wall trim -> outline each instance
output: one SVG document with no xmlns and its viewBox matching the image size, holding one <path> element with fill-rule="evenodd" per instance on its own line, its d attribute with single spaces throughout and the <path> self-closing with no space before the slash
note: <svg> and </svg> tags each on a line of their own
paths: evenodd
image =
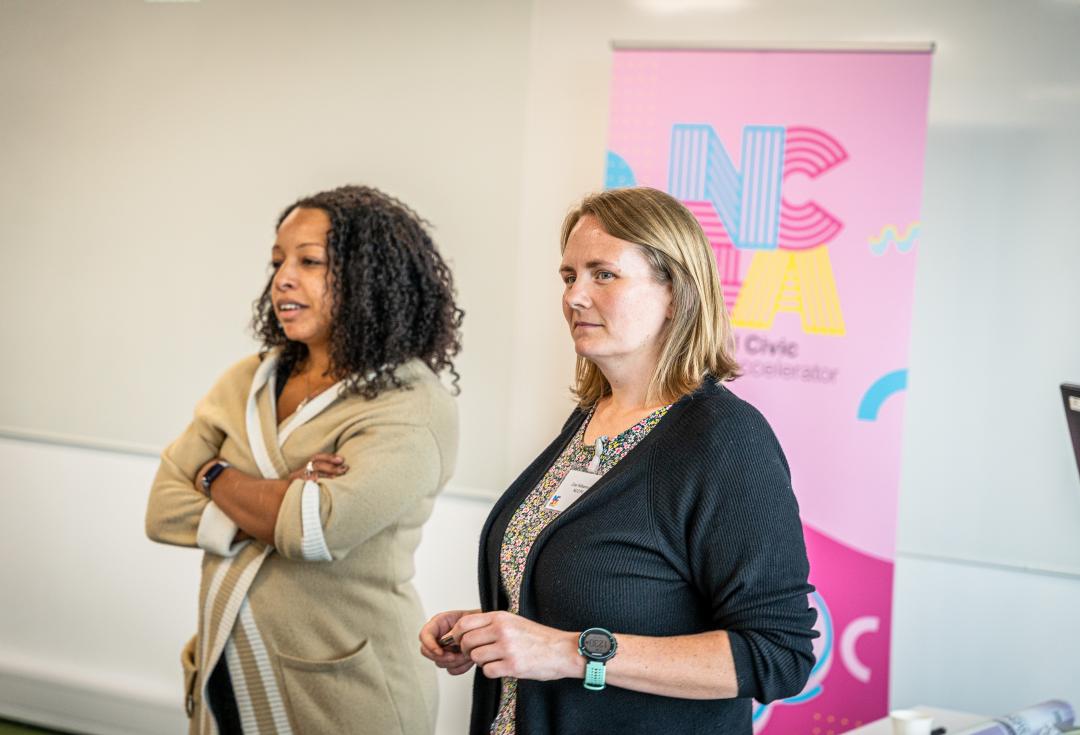
<svg viewBox="0 0 1080 735">
<path fill-rule="evenodd" d="M 21 442 L 57 446 L 132 456 L 156 458 L 160 456 L 161 449 L 151 446 L 119 441 L 97 439 L 83 436 L 25 429 L 0 424 L 0 439 L 8 439 Z M 919 560 L 1046 576 L 1076 580 L 1080 580 L 1080 571 L 1068 568 L 1043 565 L 1027 565 L 974 559 L 950 555 L 897 549 L 897 557 Z M 450 482 L 441 495 L 462 500 L 492 504 L 502 491 L 491 489 L 461 485 Z"/>
<path fill-rule="evenodd" d="M 1024 574 L 1029 574 L 1074 580 L 1080 580 L 1080 572 L 1066 568 L 1055 568 L 1047 566 L 1024 565 L 982 560 L 939 554 L 897 550 L 897 558 L 927 561 L 960 566 L 965 566 Z"/>
<path fill-rule="evenodd" d="M 156 458 L 160 456 L 163 447 L 116 440 L 102 439 L 78 435 L 48 431 L 28 429 L 7 425 L 0 425 L 0 438 L 10 439 L 23 442 L 92 450 L 109 453 L 140 456 Z"/>
<path fill-rule="evenodd" d="M 180 703 L 180 683 L 178 679 L 175 695 L 165 700 L 145 692 L 140 693 L 124 687 L 107 687 L 91 680 L 90 671 L 78 678 L 46 673 L 40 664 L 32 668 L 0 659 L 0 716 L 36 725 L 91 735 L 144 735 L 148 733 L 178 733 L 187 731 L 187 719 Z"/>
<path fill-rule="evenodd" d="M 0 438 L 25 443 L 60 447 L 147 458 L 157 460 L 164 448 L 129 442 L 88 437 L 55 432 L 26 429 L 0 424 Z M 443 491 L 442 495 L 470 501 L 482 502 L 490 505 L 498 498 L 502 491 L 493 489 L 463 485 L 451 482 Z"/>
</svg>

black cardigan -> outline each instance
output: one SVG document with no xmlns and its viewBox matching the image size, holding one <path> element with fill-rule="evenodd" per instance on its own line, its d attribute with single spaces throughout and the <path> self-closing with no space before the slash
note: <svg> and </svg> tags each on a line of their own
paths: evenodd
<svg viewBox="0 0 1080 735">
<path fill-rule="evenodd" d="M 751 733 L 751 698 L 764 702 L 797 694 L 804 686 L 814 661 L 811 642 L 816 612 L 808 606 L 808 560 L 786 459 L 769 425 L 754 408 L 711 379 L 701 389 L 677 402 L 643 441 L 540 534 L 530 552 L 521 582 L 520 615 L 567 632 L 597 626 L 621 633 L 664 637 L 720 630 L 728 631 L 738 680 L 738 699 L 692 700 L 645 694 L 611 686 L 600 692 L 585 691 L 581 680 L 519 681 L 516 717 L 517 735 L 593 733 Z M 508 603 L 499 578 L 499 551 L 509 519 L 580 427 L 586 413 L 576 410 L 559 435 L 504 493 L 489 515 L 480 538 L 479 577 L 481 603 L 484 611 L 506 609 Z M 477 671 L 474 680 L 471 734 L 487 735 L 497 711 L 501 684 Z"/>
</svg>

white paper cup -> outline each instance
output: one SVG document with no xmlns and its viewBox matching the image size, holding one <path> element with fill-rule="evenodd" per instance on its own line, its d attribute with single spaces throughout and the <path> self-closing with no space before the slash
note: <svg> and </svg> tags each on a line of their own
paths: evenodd
<svg viewBox="0 0 1080 735">
<path fill-rule="evenodd" d="M 894 735 L 930 735 L 932 727 L 932 717 L 913 710 L 895 710 L 889 713 L 892 722 Z"/>
</svg>

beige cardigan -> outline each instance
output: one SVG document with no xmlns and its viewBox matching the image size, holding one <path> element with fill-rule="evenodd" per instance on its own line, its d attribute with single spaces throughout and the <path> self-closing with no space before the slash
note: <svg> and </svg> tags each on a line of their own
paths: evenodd
<svg viewBox="0 0 1080 735">
<path fill-rule="evenodd" d="M 436 496 L 453 471 L 457 444 L 457 418 L 454 400 L 427 367 L 415 360 L 397 371 L 411 389 L 386 391 L 371 401 L 330 388 L 280 425 L 276 419 L 274 376 L 277 355 L 271 352 L 262 362 L 254 355 L 231 367 L 197 406 L 194 421 L 165 452 L 151 490 L 146 523 L 149 538 L 163 543 L 204 548 L 198 632 L 182 653 L 192 733 L 217 733 L 215 721 L 204 705 L 206 678 L 222 654 L 227 657 L 245 733 L 386 733 L 432 733 L 438 704 L 434 668 L 418 653 L 417 632 L 425 620 L 412 584 L 414 552 Z M 318 451 L 342 454 L 351 470 L 339 478 L 291 483 L 277 518 L 274 548 L 255 541 L 231 544 L 236 526 L 192 484 L 201 465 L 218 455 L 252 477 L 285 477 Z"/>
</svg>

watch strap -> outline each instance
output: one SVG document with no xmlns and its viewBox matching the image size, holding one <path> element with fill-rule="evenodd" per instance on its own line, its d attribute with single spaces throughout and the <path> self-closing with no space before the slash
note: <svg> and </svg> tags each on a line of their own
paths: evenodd
<svg viewBox="0 0 1080 735">
<path fill-rule="evenodd" d="M 212 484 L 225 469 L 231 466 L 230 463 L 220 460 L 209 468 L 202 478 L 201 483 L 204 494 L 209 498 Z"/>
<path fill-rule="evenodd" d="M 585 630 L 580 634 L 578 641 L 578 651 L 586 660 L 586 665 L 583 686 L 590 691 L 599 691 L 604 689 L 606 684 L 606 662 L 614 656 L 617 650 L 618 642 L 612 633 L 604 628 L 593 627 Z M 609 644 L 608 650 L 601 653 L 587 643 L 591 635 L 605 638 Z"/>
<path fill-rule="evenodd" d="M 590 660 L 586 662 L 586 666 L 583 686 L 587 689 L 593 691 L 599 691 L 605 689 L 606 669 L 606 662 Z"/>
</svg>

